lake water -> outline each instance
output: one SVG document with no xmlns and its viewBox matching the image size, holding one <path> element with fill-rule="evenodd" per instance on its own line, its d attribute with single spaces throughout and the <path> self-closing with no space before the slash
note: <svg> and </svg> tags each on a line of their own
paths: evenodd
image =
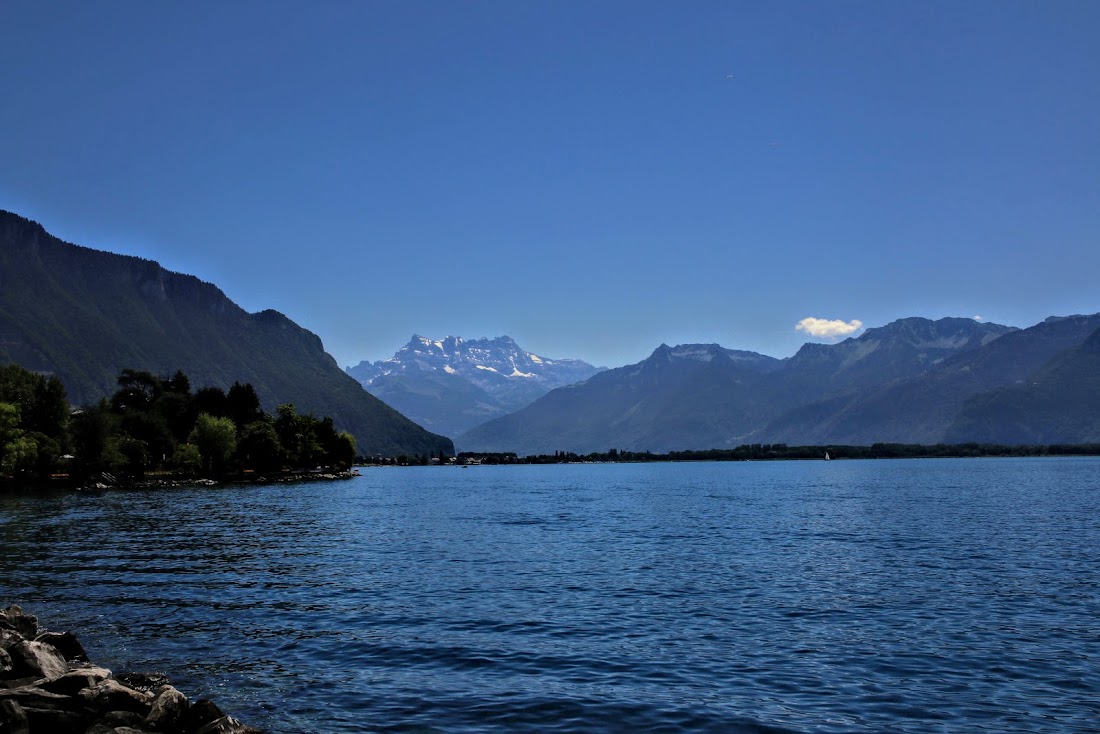
<svg viewBox="0 0 1100 734">
<path fill-rule="evenodd" d="M 0 496 L 0 603 L 20 602 L 52 628 L 76 630 L 95 661 L 115 670 L 166 671 L 190 697 L 210 696 L 224 709 L 271 732 L 462 731 L 1100 732 L 1100 460 L 1067 458 L 666 464 L 370 469 L 351 482 L 73 494 Z"/>
</svg>

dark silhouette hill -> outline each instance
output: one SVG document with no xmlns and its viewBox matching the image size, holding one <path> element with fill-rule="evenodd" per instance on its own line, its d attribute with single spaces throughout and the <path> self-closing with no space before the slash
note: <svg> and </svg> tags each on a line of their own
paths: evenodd
<svg viewBox="0 0 1100 734">
<path fill-rule="evenodd" d="M 41 225 L 9 212 L 0 211 L 0 362 L 15 362 L 31 370 L 55 374 L 63 381 L 73 404 L 90 403 L 113 393 L 117 376 L 125 367 L 167 376 L 182 368 L 196 386 L 209 385 L 227 388 L 235 381 L 252 383 L 268 411 L 282 403 L 294 403 L 298 410 L 332 417 L 336 426 L 354 435 L 361 454 L 435 453 L 454 450 L 451 440 L 425 430 L 362 389 L 324 350 L 320 338 L 274 310 L 246 313 L 215 286 L 191 276 L 168 271 L 153 261 L 68 244 L 47 233 Z"/>
</svg>

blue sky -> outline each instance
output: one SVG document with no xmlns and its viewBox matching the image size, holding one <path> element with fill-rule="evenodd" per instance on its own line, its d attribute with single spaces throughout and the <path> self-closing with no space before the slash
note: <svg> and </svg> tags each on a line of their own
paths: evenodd
<svg viewBox="0 0 1100 734">
<path fill-rule="evenodd" d="M 510 335 L 533 352 L 614 366 L 643 359 L 658 343 L 709 342 L 786 357 L 808 338 L 794 326 L 807 316 L 879 325 L 903 316 L 975 316 L 1025 326 L 1051 315 L 1100 310 L 1100 2 L 664 2 L 416 2 L 46 3 L 7 0 L 0 9 L 5 42 L 0 45 L 0 206 L 38 220 L 64 240 L 152 259 L 211 281 L 250 311 L 274 307 L 318 334 L 342 366 L 389 356 L 414 332 L 435 337 Z"/>
</svg>

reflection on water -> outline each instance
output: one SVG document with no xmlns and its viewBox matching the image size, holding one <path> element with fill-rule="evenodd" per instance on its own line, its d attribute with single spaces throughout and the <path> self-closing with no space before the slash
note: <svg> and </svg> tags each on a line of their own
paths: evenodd
<svg viewBox="0 0 1100 734">
<path fill-rule="evenodd" d="M 54 628 L 79 631 L 95 660 L 115 669 L 164 670 L 191 696 L 212 696 L 225 708 L 272 731 L 594 731 L 1084 731 L 1100 720 L 1100 466 L 1095 458 L 645 465 L 380 469 L 348 483 L 0 497 L 0 602 L 21 602 Z"/>
</svg>

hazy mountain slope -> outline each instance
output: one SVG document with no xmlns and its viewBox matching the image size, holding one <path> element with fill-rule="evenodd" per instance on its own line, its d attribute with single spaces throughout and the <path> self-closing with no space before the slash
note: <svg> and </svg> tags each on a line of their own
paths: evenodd
<svg viewBox="0 0 1100 734">
<path fill-rule="evenodd" d="M 759 433 L 761 441 L 810 444 L 843 443 L 859 445 L 880 442 L 936 443 L 944 440 L 964 404 L 971 398 L 999 387 L 1025 382 L 1030 375 L 1063 351 L 1080 345 L 1100 324 L 1100 315 L 1051 318 L 1030 328 L 1007 333 L 975 349 L 971 349 L 947 358 L 915 377 L 797 407 L 770 423 Z M 957 432 L 952 435 L 958 440 L 972 440 Z"/>
<path fill-rule="evenodd" d="M 661 451 L 691 448 L 717 448 L 767 440 L 780 434 L 789 443 L 803 442 L 800 436 L 821 433 L 853 397 L 924 373 L 952 357 L 978 350 L 1014 329 L 967 319 L 901 319 L 836 344 L 805 344 L 793 358 L 783 360 L 724 349 L 716 345 L 663 346 L 642 363 L 610 371 L 566 390 L 556 390 L 524 410 L 478 427 L 456 438 L 460 450 L 511 450 L 540 453 L 559 449 L 584 452 L 614 448 Z M 770 432 L 764 428 L 784 415 L 791 415 L 790 426 L 780 423 Z"/>
<path fill-rule="evenodd" d="M 514 451 L 521 453 L 543 453 L 563 450 L 583 452 L 613 448 L 658 452 L 709 445 L 716 435 L 729 444 L 745 431 L 745 404 L 751 404 L 751 386 L 765 373 L 778 368 L 781 361 L 757 353 L 728 351 L 716 345 L 682 345 L 672 348 L 662 344 L 650 357 L 640 363 L 600 373 L 578 384 L 554 390 L 524 409 L 482 425 L 456 438 L 459 450 Z"/>
<path fill-rule="evenodd" d="M 807 343 L 785 363 L 784 368 L 771 375 L 760 387 L 760 400 L 773 412 L 761 418 L 771 419 L 788 409 L 917 376 L 956 355 L 974 350 L 1015 329 L 1011 327 L 961 318 L 926 319 L 918 316 L 897 320 L 881 327 L 867 329 L 863 334 L 832 344 Z"/>
<path fill-rule="evenodd" d="M 1024 384 L 999 388 L 970 398 L 964 405 L 952 425 L 946 430 L 946 442 L 976 441 L 987 443 L 1019 444 L 1100 443 L 1100 328 L 1091 334 L 1081 345 L 1062 352 L 1026 380 Z"/>
<path fill-rule="evenodd" d="M 168 272 L 154 262 L 67 244 L 48 234 L 39 224 L 0 210 L 0 361 L 13 361 L 33 370 L 55 373 L 65 384 L 73 403 L 91 402 L 114 391 L 117 374 L 126 367 L 167 375 L 182 368 L 196 385 L 230 386 L 235 379 L 253 384 L 268 410 L 280 403 L 293 402 L 299 409 L 333 417 L 337 426 L 355 435 L 360 452 L 389 454 L 452 450 L 451 440 L 429 433 L 366 392 L 325 353 L 319 338 L 273 310 L 250 315 L 227 298 L 219 289 L 192 276 Z"/>
<path fill-rule="evenodd" d="M 366 389 L 423 425 L 447 435 L 457 435 L 489 419 L 521 408 L 555 388 L 586 379 L 601 370 L 580 360 L 545 358 L 523 350 L 508 336 L 467 340 L 452 336 L 439 341 L 414 335 L 409 342 L 388 359 L 373 363 L 363 362 L 347 369 Z"/>
<path fill-rule="evenodd" d="M 399 373 L 379 376 L 371 386 L 364 386 L 367 390 L 426 428 L 444 435 L 451 435 L 509 412 L 498 400 L 464 377 L 443 372 L 432 372 L 419 374 Z"/>
</svg>

